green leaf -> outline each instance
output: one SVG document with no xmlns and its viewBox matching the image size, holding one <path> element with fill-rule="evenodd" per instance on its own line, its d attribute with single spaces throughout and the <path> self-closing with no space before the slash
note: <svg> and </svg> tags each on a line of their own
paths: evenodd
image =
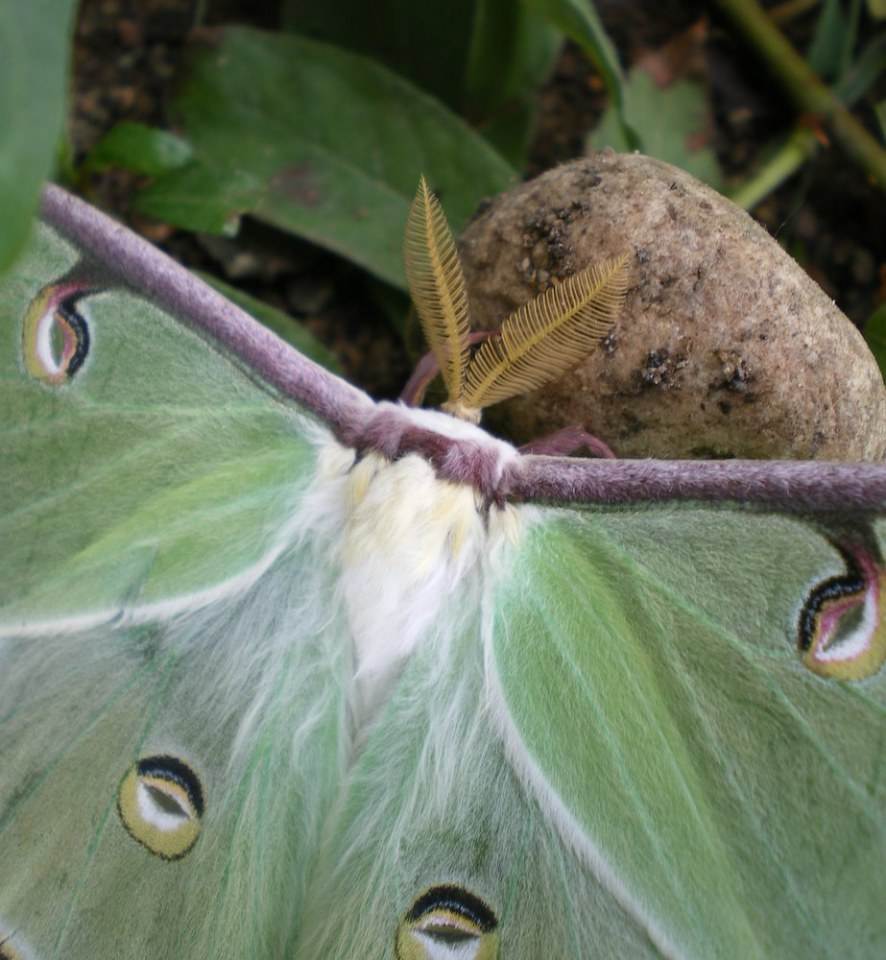
<svg viewBox="0 0 886 960">
<path fill-rule="evenodd" d="M 858 37 L 858 31 L 861 14 L 862 0 L 849 0 L 849 9 L 846 28 L 843 39 L 843 47 L 841 53 L 840 67 L 838 76 L 842 77 L 850 67 L 852 62 L 853 52 L 856 46 Z"/>
<path fill-rule="evenodd" d="M 137 199 L 140 212 L 186 228 L 216 233 L 235 230 L 240 216 L 246 213 L 340 253 L 396 286 L 405 287 L 401 250 L 403 226 L 421 172 L 441 196 L 454 227 L 462 226 L 483 196 L 503 190 L 515 172 L 489 144 L 437 101 L 389 71 L 364 58 L 304 38 L 244 29 L 223 30 L 215 47 L 201 52 L 175 108 L 183 131 L 195 154 L 192 163 L 162 176 Z"/>
<path fill-rule="evenodd" d="M 144 175 L 157 176 L 185 165 L 191 158 L 192 152 L 189 144 L 174 134 L 138 123 L 124 122 L 116 125 L 97 143 L 84 162 L 84 169 L 93 170 L 116 166 Z"/>
<path fill-rule="evenodd" d="M 818 74 L 826 79 L 834 79 L 839 75 L 848 22 L 843 12 L 840 0 L 825 0 L 818 17 L 814 35 L 807 53 L 807 59 L 810 67 Z"/>
<path fill-rule="evenodd" d="M 476 0 L 449 0 L 445 3 L 417 3 L 412 0 L 378 0 L 374 3 L 358 0 L 284 0 L 283 26 L 291 32 L 371 57 L 434 95 L 455 111 L 460 112 L 463 106 L 468 59 L 474 25 Z"/>
<path fill-rule="evenodd" d="M 519 168 L 525 166 L 535 120 L 538 87 L 548 76 L 563 42 L 562 34 L 547 19 L 528 7 L 509 0 L 477 0 L 465 79 L 464 113 L 492 144 Z"/>
<path fill-rule="evenodd" d="M 306 356 L 335 373 L 342 374 L 342 368 L 336 356 L 315 337 L 308 329 L 295 318 L 281 311 L 208 273 L 199 270 L 199 276 L 216 289 Z"/>
<path fill-rule="evenodd" d="M 579 45 L 599 70 L 609 93 L 622 140 L 628 145 L 627 149 L 646 149 L 642 142 L 625 96 L 623 75 L 617 53 L 598 16 L 591 0 L 523 0 L 524 4 L 544 15 L 559 29 Z"/>
<path fill-rule="evenodd" d="M 886 304 L 883 304 L 874 311 L 867 321 L 864 328 L 864 337 L 879 366 L 885 381 L 886 379 Z"/>
<path fill-rule="evenodd" d="M 834 91 L 847 107 L 853 104 L 865 94 L 886 69 L 886 35 L 881 34 L 869 43 L 851 66 L 834 85 Z"/>
<path fill-rule="evenodd" d="M 884 141 L 886 141 L 886 99 L 878 103 L 875 108 L 876 113 Z"/>
<path fill-rule="evenodd" d="M 625 101 L 644 143 L 644 149 L 649 155 L 681 167 L 719 190 L 722 183 L 722 175 L 714 152 L 709 148 L 693 148 L 690 143 L 692 137 L 704 131 L 709 107 L 706 92 L 701 85 L 687 81 L 678 81 L 666 89 L 658 88 L 649 74 L 637 68 L 630 73 L 625 88 Z M 598 149 L 607 146 L 622 152 L 630 150 L 630 145 L 624 136 L 615 110 L 610 106 L 590 138 L 591 145 Z"/>
<path fill-rule="evenodd" d="M 73 6 L 72 0 L 29 0 L 23 3 L 0 2 L 0 209 L 4 213 L 0 234 L 0 272 L 10 266 L 24 244 L 38 206 L 41 187 L 51 173 L 62 130 Z"/>
<path fill-rule="evenodd" d="M 284 7 L 284 25 L 299 34 L 368 55 L 439 98 L 454 111 L 466 117 L 505 156 L 518 167 L 525 163 L 535 112 L 534 92 L 550 71 L 563 36 L 536 13 L 511 0 L 452 0 L 445 4 L 416 3 L 411 0 L 383 0 L 369 5 L 363 0 L 288 0 Z"/>
</svg>

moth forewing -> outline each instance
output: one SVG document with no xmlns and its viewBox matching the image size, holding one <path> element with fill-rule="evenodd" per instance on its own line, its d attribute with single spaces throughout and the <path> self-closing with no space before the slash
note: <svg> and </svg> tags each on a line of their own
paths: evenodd
<svg viewBox="0 0 886 960">
<path fill-rule="evenodd" d="M 627 287 L 627 253 L 620 257 L 587 267 L 520 307 L 504 320 L 500 336 L 491 338 L 482 345 L 468 365 L 463 402 L 468 408 L 481 408 L 538 388 L 562 375 L 580 362 L 610 331 L 622 307 Z"/>
<path fill-rule="evenodd" d="M 468 299 L 461 265 L 453 237 L 441 206 L 422 175 L 408 217 L 405 234 L 404 255 L 407 278 L 412 298 L 419 316 L 425 337 L 437 361 L 451 401 L 458 402 L 463 391 L 465 371 L 469 356 L 468 336 L 469 332 Z"/>
</svg>

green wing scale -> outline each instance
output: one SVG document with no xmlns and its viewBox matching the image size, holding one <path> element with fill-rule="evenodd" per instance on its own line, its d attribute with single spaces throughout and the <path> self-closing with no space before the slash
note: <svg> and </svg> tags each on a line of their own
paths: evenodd
<svg viewBox="0 0 886 960">
<path fill-rule="evenodd" d="M 148 297 L 124 270 L 42 225 L 21 264 L 0 282 L 0 571 L 0 958 L 91 960 L 179 957 L 320 960 L 532 960 L 543 957 L 878 958 L 886 952 L 883 870 L 886 854 L 886 636 L 880 608 L 886 541 L 883 468 L 846 469 L 818 509 L 809 469 L 774 467 L 779 491 L 713 502 L 682 492 L 621 503 L 620 464 L 582 467 L 526 456 L 445 414 L 370 404 L 330 376 L 299 367 L 286 348 L 262 370 L 242 358 L 261 335 L 247 326 L 242 348 L 213 335 L 155 291 Z M 610 486 L 609 502 L 587 502 L 575 469 Z M 806 490 L 792 507 L 781 490 Z"/>
</svg>

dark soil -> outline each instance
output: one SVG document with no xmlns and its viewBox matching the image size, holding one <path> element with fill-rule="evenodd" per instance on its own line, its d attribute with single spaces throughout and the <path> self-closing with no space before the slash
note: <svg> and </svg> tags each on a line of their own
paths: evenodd
<svg viewBox="0 0 886 960">
<path fill-rule="evenodd" d="M 198 237 L 132 216 L 129 203 L 139 180 L 119 170 L 90 175 L 79 188 L 91 200 L 121 217 L 190 267 L 212 272 L 299 319 L 340 356 L 347 376 L 377 396 L 396 396 L 410 372 L 411 363 L 399 333 L 380 304 L 378 284 L 353 266 L 303 241 L 247 221 L 236 240 Z M 75 42 L 70 137 L 75 168 L 104 133 L 123 119 L 167 126 L 169 104 L 186 61 L 189 34 L 196 27 L 236 22 L 271 28 L 276 25 L 278 4 L 272 0 L 224 0 L 207 4 L 209 11 L 198 24 L 199 4 L 192 0 L 82 0 Z M 771 81 L 725 27 L 701 17 L 704 4 L 682 0 L 596 0 L 598 8 L 626 64 L 665 45 L 675 62 L 683 58 L 707 82 L 714 107 L 710 136 L 724 170 L 738 179 L 747 176 L 763 152 L 790 129 L 795 117 Z M 859 326 L 886 297 L 886 199 L 836 147 L 826 147 L 803 169 L 753 212 Z M 577 48 L 567 43 L 546 86 L 539 92 L 539 119 L 528 176 L 582 154 L 586 137 L 606 107 L 606 95 L 599 76 Z M 789 23 L 786 31 L 797 46 L 805 50 L 814 25 L 814 11 Z M 862 120 L 873 120 L 860 108 Z"/>
</svg>

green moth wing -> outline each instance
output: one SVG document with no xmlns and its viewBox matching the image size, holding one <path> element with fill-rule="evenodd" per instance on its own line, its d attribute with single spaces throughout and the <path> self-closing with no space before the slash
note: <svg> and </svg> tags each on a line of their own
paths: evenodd
<svg viewBox="0 0 886 960">
<path fill-rule="evenodd" d="M 574 848 L 650 935 L 663 955 L 710 957 L 875 957 L 886 943 L 881 867 L 886 860 L 886 783 L 881 776 L 886 752 L 886 677 L 880 667 L 886 654 L 886 630 L 865 622 L 865 603 L 878 604 L 882 581 L 883 523 L 867 528 L 867 539 L 784 515 L 686 505 L 664 508 L 543 510 L 496 596 L 490 653 L 500 727 L 519 774 Z M 866 633 L 877 663 L 852 685 L 804 662 L 802 632 L 827 615 L 821 605 L 822 590 L 836 595 L 840 584 L 845 602 L 853 589 L 858 603 L 846 612 L 846 630 Z M 871 577 L 851 585 L 851 569 L 874 557 Z M 861 640 L 849 658 L 864 663 Z"/>
<path fill-rule="evenodd" d="M 379 945 L 396 928 L 400 960 L 434 957 L 428 933 L 455 913 L 475 957 L 877 957 L 886 943 L 880 873 L 886 850 L 886 787 L 882 781 L 886 682 L 878 667 L 855 684 L 824 676 L 803 663 L 798 629 L 825 614 L 820 597 L 840 583 L 843 597 L 879 602 L 882 561 L 874 579 L 850 584 L 851 549 L 882 556 L 883 522 L 860 519 L 835 530 L 807 517 L 689 503 L 660 508 L 520 507 L 512 519 L 518 540 L 451 599 L 463 618 L 437 624 L 435 640 L 415 652 L 345 783 L 334 836 L 316 870 L 298 956 L 392 956 Z M 885 639 L 880 627 L 871 639 L 882 664 Z M 851 633 L 860 622 L 849 612 L 845 626 Z M 872 536 L 859 543 L 858 528 Z"/>
<path fill-rule="evenodd" d="M 44 224 L 17 269 L 0 284 L 0 409 L 0 521 L 3 549 L 0 601 L 0 856 L 15 867 L 0 882 L 0 955 L 98 957 L 283 955 L 307 883 L 308 849 L 317 842 L 321 812 L 334 798 L 342 716 L 346 642 L 343 625 L 326 607 L 312 617 L 304 604 L 305 591 L 329 592 L 330 558 L 305 543 L 300 508 L 315 466 L 317 422 L 193 329 L 133 290 Z M 301 703 L 299 724 L 280 706 Z M 287 824 L 285 839 L 266 825 Z"/>
<path fill-rule="evenodd" d="M 0 492 L 0 524 L 6 546 L 0 600 L 9 622 L 16 609 L 70 617 L 79 613 L 110 617 L 123 600 L 147 606 L 206 589 L 268 560 L 279 532 L 278 518 L 299 494 L 294 478 L 308 474 L 312 455 L 298 412 L 281 404 L 268 388 L 244 376 L 194 332 L 119 283 L 102 290 L 102 278 L 77 275 L 78 253 L 50 227 L 42 227 L 14 275 L 4 283 L 0 308 L 4 319 L 0 357 L 0 405 L 4 412 L 0 451 L 10 476 Z M 61 279 L 47 285 L 47 271 Z"/>
<path fill-rule="evenodd" d="M 0 958 L 234 957 L 365 960 L 528 960 L 540 957 L 879 957 L 886 948 L 880 877 L 886 829 L 882 584 L 886 469 L 862 465 L 603 463 L 528 456 L 447 415 L 375 403 L 301 357 L 128 233 L 56 191 L 46 193 L 47 219 L 18 268 L 0 281 L 0 530 L 0 859 Z"/>
</svg>

